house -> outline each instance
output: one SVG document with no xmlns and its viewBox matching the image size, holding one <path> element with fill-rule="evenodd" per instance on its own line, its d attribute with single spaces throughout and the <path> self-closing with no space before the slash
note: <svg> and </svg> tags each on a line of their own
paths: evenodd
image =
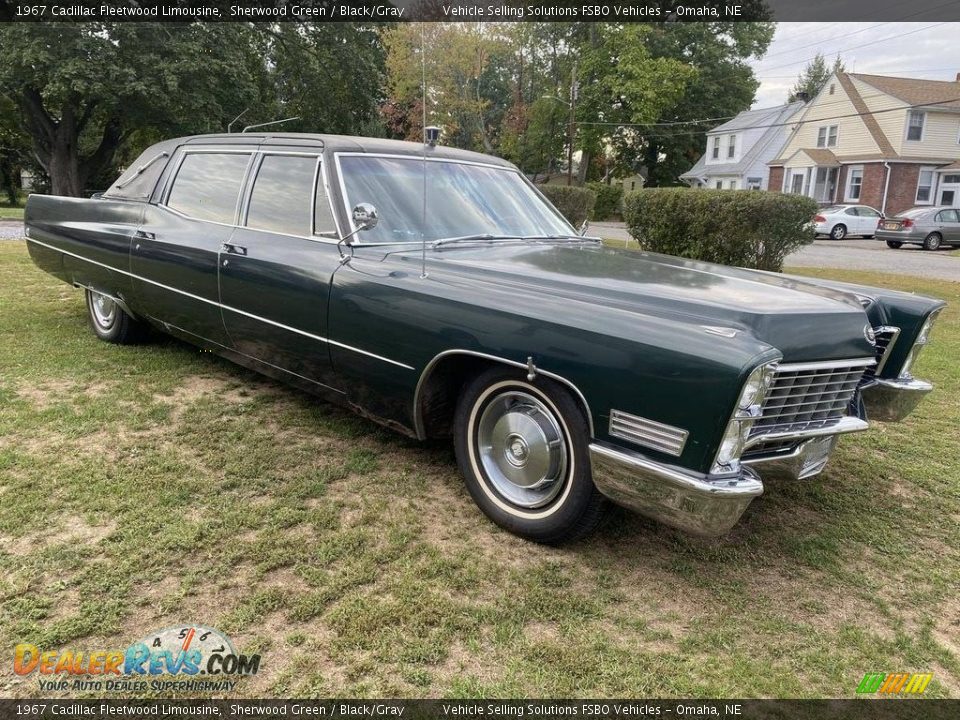
<svg viewBox="0 0 960 720">
<path fill-rule="evenodd" d="M 792 128 L 787 123 L 802 111 L 805 103 L 798 101 L 784 105 L 765 109 L 743 111 L 731 120 L 707 132 L 707 144 L 706 151 L 689 171 L 681 175 L 680 179 L 692 187 L 703 187 L 721 189 L 768 189 L 769 161 L 779 156 Z"/>
<path fill-rule="evenodd" d="M 837 73 L 830 77 L 820 92 L 804 109 L 780 155 L 770 162 L 770 188 L 809 196 L 823 204 L 856 203 L 869 205 L 891 216 L 914 206 L 933 205 L 960 207 L 960 73 L 955 81 L 936 81 L 852 73 Z"/>
</svg>

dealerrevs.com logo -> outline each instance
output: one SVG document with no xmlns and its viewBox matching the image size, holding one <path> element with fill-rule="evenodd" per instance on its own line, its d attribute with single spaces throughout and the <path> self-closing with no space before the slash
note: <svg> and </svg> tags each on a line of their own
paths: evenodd
<svg viewBox="0 0 960 720">
<path fill-rule="evenodd" d="M 922 694 L 933 677 L 933 673 L 866 673 L 855 691 L 859 694 L 871 694 L 876 693 L 888 695 L 905 694 Z"/>
<path fill-rule="evenodd" d="M 259 671 L 260 654 L 245 655 L 237 652 L 229 638 L 215 629 L 197 625 L 187 625 L 168 628 L 148 635 L 125 649 L 104 649 L 85 651 L 69 649 L 42 650 L 34 644 L 22 643 L 17 645 L 14 652 L 14 672 L 21 677 L 37 673 L 40 689 L 44 691 L 108 691 L 131 692 L 158 691 L 233 691 L 239 677 L 254 675 Z"/>
</svg>

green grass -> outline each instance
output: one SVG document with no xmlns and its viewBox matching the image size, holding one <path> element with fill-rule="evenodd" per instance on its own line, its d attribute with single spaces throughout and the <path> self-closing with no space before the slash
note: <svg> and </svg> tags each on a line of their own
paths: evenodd
<svg viewBox="0 0 960 720">
<path fill-rule="evenodd" d="M 231 636 L 239 650 L 262 652 L 261 673 L 238 684 L 239 696 L 577 696 L 851 697 L 864 672 L 933 671 L 928 696 L 960 696 L 960 611 L 956 586 L 960 564 L 960 371 L 960 285 L 844 271 L 824 275 L 933 294 L 951 301 L 917 370 L 939 386 L 908 421 L 843 439 L 826 473 L 811 481 L 770 484 L 729 538 L 701 541 L 618 510 L 594 537 L 555 550 L 523 542 L 488 523 L 469 500 L 446 443 L 417 445 L 343 411 L 162 336 L 141 347 L 118 347 L 98 342 L 87 328 L 81 294 L 34 268 L 21 244 L 0 244 L 0 646 L 8 655 L 17 642 L 85 650 L 125 647 L 150 631 L 189 621 L 215 626 Z M 40 696 L 35 676 L 20 678 L 0 674 L 0 695 Z"/>
<path fill-rule="evenodd" d="M 9 219 L 18 220 L 22 220 L 24 216 L 24 206 L 12 206 L 0 204 L 0 220 L 5 220 Z"/>
</svg>

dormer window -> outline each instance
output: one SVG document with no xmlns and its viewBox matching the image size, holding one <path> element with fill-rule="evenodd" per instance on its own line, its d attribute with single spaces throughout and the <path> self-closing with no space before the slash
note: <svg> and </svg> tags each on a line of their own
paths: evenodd
<svg viewBox="0 0 960 720">
<path fill-rule="evenodd" d="M 719 159 L 720 147 L 720 137 L 716 135 L 713 139 L 712 152 L 712 159 Z"/>
<path fill-rule="evenodd" d="M 733 159 L 736 154 L 736 143 L 737 135 L 730 135 L 728 139 L 728 159 Z"/>
<path fill-rule="evenodd" d="M 911 110 L 908 115 L 907 140 L 912 141 L 921 141 L 922 139 L 926 112 Z"/>
</svg>

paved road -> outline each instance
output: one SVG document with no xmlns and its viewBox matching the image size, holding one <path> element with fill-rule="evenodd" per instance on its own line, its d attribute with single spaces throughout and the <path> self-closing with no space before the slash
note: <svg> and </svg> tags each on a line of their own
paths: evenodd
<svg viewBox="0 0 960 720">
<path fill-rule="evenodd" d="M 19 239 L 23 237 L 23 227 L 22 223 L 16 222 L 12 222 L 0 221 L 0 240 L 4 240 Z"/>
<path fill-rule="evenodd" d="M 898 250 L 889 249 L 884 242 L 874 240 L 852 239 L 841 241 L 820 239 L 789 256 L 785 265 L 799 267 L 817 267 L 876 271 L 956 281 L 960 282 L 960 257 L 953 257 L 948 250 L 933 252 L 924 251 L 918 246 L 905 246 Z M 588 234 L 616 240 L 628 241 L 629 235 L 623 223 L 592 222 Z"/>
</svg>

